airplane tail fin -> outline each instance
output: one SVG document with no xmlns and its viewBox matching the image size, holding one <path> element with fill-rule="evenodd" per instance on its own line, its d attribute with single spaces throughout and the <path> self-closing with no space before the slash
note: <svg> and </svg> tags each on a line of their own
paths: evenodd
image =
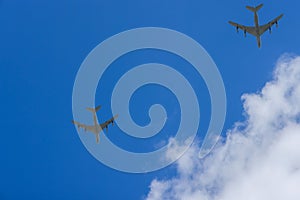
<svg viewBox="0 0 300 200">
<path fill-rule="evenodd" d="M 87 110 L 93 112 L 94 113 L 98 111 L 101 107 L 100 105 L 95 108 L 86 108 Z"/>
<path fill-rule="evenodd" d="M 263 7 L 263 4 L 261 4 L 255 7 L 247 6 L 246 7 L 247 9 L 253 12 L 257 12 L 259 10 Z"/>
</svg>

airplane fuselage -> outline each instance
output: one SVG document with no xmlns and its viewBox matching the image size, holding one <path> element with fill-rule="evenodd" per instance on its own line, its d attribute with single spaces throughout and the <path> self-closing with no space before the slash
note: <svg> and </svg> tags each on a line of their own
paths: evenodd
<svg viewBox="0 0 300 200">
<path fill-rule="evenodd" d="M 102 131 L 102 129 L 100 125 L 94 125 L 93 129 L 93 133 L 98 134 Z"/>
<path fill-rule="evenodd" d="M 258 47 L 262 46 L 261 45 L 260 31 L 257 12 L 254 12 L 254 20 L 255 26 L 256 36 Z"/>
</svg>

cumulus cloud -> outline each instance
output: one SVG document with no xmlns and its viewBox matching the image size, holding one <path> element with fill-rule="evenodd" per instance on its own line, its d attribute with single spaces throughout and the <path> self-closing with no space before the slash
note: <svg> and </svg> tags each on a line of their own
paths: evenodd
<svg viewBox="0 0 300 200">
<path fill-rule="evenodd" d="M 279 59 L 274 71 L 273 80 L 267 83 L 260 92 L 253 94 L 246 94 L 242 96 L 246 118 L 244 122 L 240 122 L 235 124 L 233 129 L 227 132 L 226 136 L 205 159 L 199 159 L 198 154 L 200 149 L 198 145 L 194 144 L 183 157 L 180 158 L 176 164 L 177 173 L 176 177 L 166 180 L 153 180 L 150 186 L 150 191 L 147 197 L 147 200 L 222 200 L 283 200 L 300 200 L 300 57 L 283 56 Z M 171 157 L 173 152 L 177 152 L 176 148 L 181 148 L 176 145 L 169 145 L 170 150 L 167 157 Z"/>
</svg>

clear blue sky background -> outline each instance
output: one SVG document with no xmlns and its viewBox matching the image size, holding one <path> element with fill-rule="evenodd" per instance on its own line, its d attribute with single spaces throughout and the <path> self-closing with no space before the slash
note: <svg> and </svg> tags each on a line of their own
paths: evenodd
<svg viewBox="0 0 300 200">
<path fill-rule="evenodd" d="M 299 54 L 300 16 L 298 0 L 282 1 L 264 1 L 265 5 L 259 13 L 260 23 L 265 23 L 281 13 L 286 14 L 280 22 L 277 30 L 274 26 L 272 36 L 267 33 L 262 37 L 262 48 L 258 50 L 255 38 L 251 36 L 244 38 L 242 33 L 238 34 L 226 21 L 231 20 L 250 26 L 253 22 L 253 14 L 245 9 L 245 5 L 257 5 L 262 1 L 215 1 L 195 1 L 163 1 L 159 0 L 145 1 L 77 1 L 22 1 L 0 0 L 0 99 L 1 103 L 0 178 L 0 199 L 142 199 L 148 192 L 148 186 L 154 178 L 168 178 L 175 175 L 174 165 L 158 171 L 146 174 L 129 174 L 116 171 L 105 166 L 91 156 L 82 144 L 74 127 L 70 122 L 72 118 L 71 99 L 74 80 L 81 63 L 90 51 L 102 41 L 119 32 L 138 27 L 153 26 L 169 28 L 182 32 L 195 39 L 205 48 L 215 61 L 222 75 L 226 89 L 228 101 L 228 109 L 224 132 L 235 122 L 243 119 L 240 95 L 246 92 L 256 92 L 272 75 L 272 70 L 279 56 L 286 52 Z M 111 116 L 110 103 L 110 96 L 113 85 L 121 74 L 137 64 L 156 62 L 167 64 L 181 70 L 183 64 L 187 69 L 180 72 L 186 76 L 197 91 L 200 98 L 202 120 L 198 136 L 206 130 L 210 113 L 210 103 L 206 87 L 200 76 L 196 76 L 192 68 L 176 56 L 163 52 L 147 50 L 133 53 L 114 62 L 102 81 L 108 85 L 97 90 L 96 103 L 102 105 L 103 109 L 97 115 L 101 121 Z M 134 119 L 140 124 L 148 124 L 147 111 L 150 104 L 161 103 L 166 107 L 170 118 L 162 132 L 149 143 L 145 140 L 137 140 L 124 135 L 117 127 L 110 127 L 109 133 L 111 140 L 123 148 L 131 151 L 146 152 L 154 148 L 150 144 L 169 137 L 167 133 L 178 128 L 180 108 L 174 96 L 164 88 L 156 86 L 147 86 L 136 92 L 132 99 L 131 111 Z M 153 97 L 154 92 L 159 92 L 159 97 Z"/>
</svg>

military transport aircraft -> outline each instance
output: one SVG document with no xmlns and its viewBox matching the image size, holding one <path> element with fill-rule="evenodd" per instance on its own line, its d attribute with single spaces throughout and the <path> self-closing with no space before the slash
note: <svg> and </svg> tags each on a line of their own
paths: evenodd
<svg viewBox="0 0 300 200">
<path fill-rule="evenodd" d="M 261 4 L 256 7 L 246 6 L 247 9 L 253 12 L 254 12 L 254 18 L 255 26 L 247 26 L 241 25 L 231 21 L 229 21 L 230 24 L 236 27 L 237 33 L 239 29 L 240 29 L 244 31 L 245 36 L 246 38 L 246 32 L 255 36 L 257 40 L 258 47 L 260 48 L 261 46 L 261 41 L 260 37 L 265 31 L 269 30 L 271 34 L 271 28 L 275 23 L 278 28 L 278 22 L 283 16 L 283 14 L 280 15 L 273 20 L 269 22 L 266 24 L 260 26 L 258 22 L 258 18 L 257 11 L 263 7 L 263 4 Z"/>
<path fill-rule="evenodd" d="M 105 128 L 107 132 L 108 128 L 109 123 L 110 124 L 114 125 L 114 120 L 119 116 L 117 115 L 116 115 L 110 119 L 101 124 L 99 124 L 96 116 L 96 112 L 102 107 L 100 106 L 95 107 L 97 108 L 87 108 L 87 110 L 92 112 L 93 114 L 94 125 L 88 125 L 82 124 L 76 121 L 72 120 L 72 123 L 77 125 L 78 129 L 82 128 L 86 131 L 89 131 L 95 134 L 96 136 L 96 141 L 98 144 L 99 140 L 99 133 Z"/>
</svg>

